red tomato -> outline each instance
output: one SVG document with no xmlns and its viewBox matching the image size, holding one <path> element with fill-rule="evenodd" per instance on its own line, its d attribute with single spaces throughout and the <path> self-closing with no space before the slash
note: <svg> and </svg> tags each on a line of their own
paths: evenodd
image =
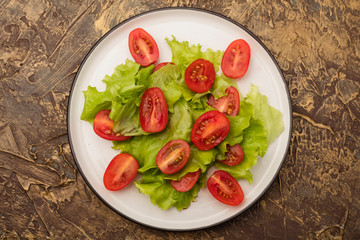
<svg viewBox="0 0 360 240">
<path fill-rule="evenodd" d="M 189 88 L 193 91 L 197 93 L 203 93 L 209 90 L 212 86 L 214 82 L 215 78 L 215 72 L 214 65 L 210 62 L 207 60 L 201 59 L 197 59 L 189 65 L 185 71 L 185 82 Z"/>
<path fill-rule="evenodd" d="M 176 139 L 171 141 L 164 145 L 160 151 L 158 153 L 156 159 L 156 163 L 160 170 L 165 174 L 173 174 L 177 172 L 183 168 L 187 162 L 190 155 L 190 148 L 187 142 L 183 140 L 179 139 Z"/>
<path fill-rule="evenodd" d="M 177 191 L 182 192 L 186 192 L 190 190 L 196 183 L 201 173 L 201 169 L 197 170 L 199 171 L 194 172 L 190 172 L 185 175 L 178 181 L 171 180 L 170 182 L 173 188 Z"/>
<path fill-rule="evenodd" d="M 222 59 L 221 66 L 222 71 L 227 77 L 235 79 L 244 76 L 248 69 L 249 64 L 251 55 L 250 47 L 246 41 L 242 39 L 239 39 L 232 42 L 225 51 Z"/>
<path fill-rule="evenodd" d="M 218 99 L 215 99 L 212 95 L 209 99 L 207 103 L 211 106 L 215 108 L 219 111 L 227 115 L 231 116 L 235 116 L 238 114 L 240 106 L 240 100 L 239 93 L 235 87 L 231 86 L 225 90 L 226 95 L 228 96 L 223 96 Z"/>
<path fill-rule="evenodd" d="M 114 122 L 113 120 L 109 118 L 110 110 L 103 110 L 99 112 L 96 114 L 93 124 L 93 128 L 96 134 L 101 137 L 108 140 L 117 141 L 122 141 L 131 138 L 130 136 L 123 136 L 118 133 L 113 132 L 113 126 Z"/>
<path fill-rule="evenodd" d="M 150 34 L 145 31 L 145 30 L 141 28 L 137 28 L 130 32 L 129 37 L 129 41 L 128 41 L 130 53 L 137 63 L 138 63 L 143 66 L 148 66 L 154 63 L 158 60 L 159 54 L 158 46 L 157 45 L 155 41 Z"/>
<path fill-rule="evenodd" d="M 196 121 L 192 129 L 191 136 L 191 140 L 196 147 L 201 150 L 208 150 L 214 147 L 220 143 L 227 135 L 230 129 L 230 124 L 226 116 L 222 113 L 216 110 L 212 110 L 201 115 Z"/>
<path fill-rule="evenodd" d="M 133 179 L 136 175 L 139 167 L 137 160 L 134 157 L 127 153 L 120 153 L 114 157 L 108 166 L 104 174 L 103 181 L 105 186 L 107 190 L 115 191 L 119 190 L 127 186 Z"/>
<path fill-rule="evenodd" d="M 157 87 L 153 87 L 148 89 L 143 93 L 139 109 L 140 124 L 142 129 L 146 132 L 161 132 L 166 126 L 168 119 L 168 110 L 166 101 L 163 93 L 161 89 Z"/>
<path fill-rule="evenodd" d="M 230 145 L 225 146 L 227 147 L 226 158 L 223 160 L 221 162 L 227 165 L 232 166 L 238 165 L 243 159 L 244 155 L 244 151 L 243 150 L 239 144 L 237 144 L 231 147 Z"/>
<path fill-rule="evenodd" d="M 154 72 L 161 68 L 162 67 L 168 64 L 174 65 L 174 63 L 170 62 L 164 62 L 157 64 L 153 71 Z"/>
<path fill-rule="evenodd" d="M 237 181 L 228 173 L 222 170 L 219 170 L 214 172 L 207 182 L 207 187 L 211 194 L 219 201 L 225 204 L 234 206 L 238 205 L 242 202 L 244 198 L 244 194 L 241 187 Z"/>
</svg>

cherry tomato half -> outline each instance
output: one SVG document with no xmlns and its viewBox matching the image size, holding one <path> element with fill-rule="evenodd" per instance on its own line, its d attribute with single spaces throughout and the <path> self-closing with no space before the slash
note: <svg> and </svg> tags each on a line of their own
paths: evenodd
<svg viewBox="0 0 360 240">
<path fill-rule="evenodd" d="M 159 56 L 159 52 L 157 44 L 151 35 L 141 28 L 137 28 L 132 31 L 131 31 L 129 35 L 129 39 L 128 43 L 130 52 L 132 56 L 136 62 L 143 66 L 149 66 L 149 65 L 154 63 L 158 60 Z"/>
<path fill-rule="evenodd" d="M 238 114 L 240 106 L 240 99 L 238 90 L 235 87 L 231 86 L 225 90 L 226 96 L 223 96 L 215 100 L 216 99 L 212 96 L 210 97 L 207 103 L 219 111 L 227 115 L 231 116 L 235 116 Z"/>
<path fill-rule="evenodd" d="M 201 173 L 201 169 L 197 170 L 199 171 L 194 172 L 190 172 L 185 175 L 178 181 L 170 180 L 170 182 L 173 188 L 177 191 L 182 192 L 186 192 L 190 190 L 196 183 L 199 178 Z"/>
<path fill-rule="evenodd" d="M 212 86 L 214 82 L 215 78 L 215 71 L 214 66 L 210 61 L 202 59 L 197 59 L 189 65 L 185 71 L 185 82 L 189 88 L 193 91 L 197 93 L 203 93 L 209 90 Z"/>
<path fill-rule="evenodd" d="M 156 163 L 160 170 L 165 174 L 173 174 L 177 172 L 183 168 L 186 164 L 189 158 L 190 154 L 190 148 L 189 144 L 185 141 L 181 139 L 177 139 L 171 141 L 164 145 L 160 151 L 158 153 L 156 159 Z"/>
<path fill-rule="evenodd" d="M 93 124 L 93 128 L 96 134 L 101 137 L 108 140 L 117 141 L 123 141 L 128 139 L 132 137 L 130 136 L 123 136 L 118 133 L 113 132 L 113 126 L 114 122 L 113 120 L 109 118 L 110 110 L 103 110 L 99 112 L 96 114 Z"/>
<path fill-rule="evenodd" d="M 170 62 L 164 62 L 157 64 L 153 71 L 154 72 L 155 72 L 162 67 L 168 64 L 174 65 L 174 63 Z"/>
<path fill-rule="evenodd" d="M 242 202 L 244 198 L 244 194 L 242 189 L 238 182 L 228 173 L 222 170 L 219 170 L 214 172 L 207 182 L 207 187 L 210 192 L 214 197 L 216 199 L 221 202 L 225 204 L 234 206 L 238 205 Z"/>
<path fill-rule="evenodd" d="M 222 113 L 216 110 L 212 110 L 203 114 L 196 120 L 192 129 L 191 136 L 191 140 L 196 147 L 201 150 L 208 150 L 214 147 L 220 143 L 227 135 L 230 129 L 230 124 L 226 116 Z"/>
<path fill-rule="evenodd" d="M 246 41 L 242 39 L 237 39 L 231 43 L 225 51 L 222 59 L 221 66 L 222 71 L 227 77 L 235 79 L 244 76 L 248 69 L 249 64 L 251 55 L 251 52 L 250 47 Z"/>
<path fill-rule="evenodd" d="M 107 190 L 115 191 L 119 190 L 125 187 L 133 180 L 137 173 L 139 166 L 137 161 L 134 157 L 127 153 L 120 153 L 114 157 L 108 166 L 104 174 L 103 182 Z"/>
<path fill-rule="evenodd" d="M 143 93 L 139 109 L 140 125 L 142 129 L 146 132 L 161 132 L 166 126 L 168 119 L 168 110 L 166 101 L 163 93 L 161 89 L 157 87 L 153 87 L 148 89 Z"/>
<path fill-rule="evenodd" d="M 226 148 L 227 146 L 226 158 L 223 160 L 221 162 L 227 165 L 232 166 L 238 165 L 243 159 L 244 155 L 244 152 L 240 145 L 238 144 L 231 146 L 227 144 Z"/>
</svg>

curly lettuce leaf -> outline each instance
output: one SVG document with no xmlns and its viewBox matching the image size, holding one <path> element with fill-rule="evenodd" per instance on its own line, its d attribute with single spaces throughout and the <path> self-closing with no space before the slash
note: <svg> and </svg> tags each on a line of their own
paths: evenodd
<svg viewBox="0 0 360 240">
<path fill-rule="evenodd" d="M 257 86 L 251 85 L 250 91 L 244 100 L 244 104 L 250 104 L 253 108 L 252 115 L 255 120 L 259 120 L 264 127 L 266 132 L 268 144 L 272 143 L 282 132 L 284 129 L 284 125 L 282 115 L 280 111 L 273 107 L 269 105 L 268 101 L 267 96 L 261 94 Z"/>
<path fill-rule="evenodd" d="M 100 92 L 94 87 L 88 86 L 88 89 L 85 91 L 83 91 L 85 99 L 85 101 L 83 109 L 81 116 L 81 120 L 83 120 L 88 121 L 92 123 L 97 113 L 102 110 L 106 109 L 110 109 L 112 103 L 112 99 L 110 95 L 108 93 L 104 92 Z"/>
<path fill-rule="evenodd" d="M 146 135 L 135 137 L 125 142 L 114 142 L 114 149 L 118 149 L 122 151 L 131 154 L 138 160 L 140 167 L 139 172 L 144 172 L 152 168 L 157 168 L 155 161 L 157 154 L 162 147 L 168 142 L 175 139 L 182 139 L 190 143 L 190 135 L 193 123 L 192 119 L 188 112 L 188 104 L 182 97 L 174 106 L 174 113 L 169 115 L 169 120 L 167 126 L 164 131 L 158 133 Z"/>
<path fill-rule="evenodd" d="M 135 86 L 135 80 L 141 71 L 139 71 L 140 65 L 132 61 L 127 59 L 125 64 L 121 64 L 115 67 L 114 71 L 110 76 L 106 74 L 102 81 L 106 84 L 106 88 L 104 92 L 100 92 L 94 87 L 88 86 L 87 90 L 83 92 L 85 99 L 84 107 L 82 112 L 81 119 L 88 121 L 92 123 L 97 113 L 102 110 L 107 109 L 112 109 L 113 102 L 122 102 L 126 99 L 138 98 L 139 94 L 146 89 L 142 86 Z M 149 76 L 149 73 L 146 77 L 144 74 L 140 77 L 145 78 Z M 116 113 L 111 113 L 112 118 Z"/>
<path fill-rule="evenodd" d="M 180 68 L 175 65 L 168 64 L 158 70 L 154 73 L 147 79 L 146 83 L 140 82 L 138 84 L 144 84 L 147 88 L 156 87 L 160 88 L 164 94 L 168 108 L 169 112 L 173 112 L 174 103 L 178 101 L 182 96 L 186 100 L 191 99 L 194 94 L 187 86 L 184 81 L 182 77 Z"/>
<path fill-rule="evenodd" d="M 125 64 L 121 64 L 115 67 L 114 72 L 110 75 L 112 76 L 106 75 L 103 80 L 103 81 L 106 85 L 106 90 L 104 91 L 111 95 L 112 99 L 118 97 L 119 93 L 120 90 L 126 87 L 130 86 L 135 85 L 135 77 L 139 70 L 140 66 L 139 64 L 132 61 L 128 59 L 126 59 Z"/>
<path fill-rule="evenodd" d="M 265 153 L 268 146 L 267 141 L 266 132 L 263 126 L 259 122 L 251 121 L 250 126 L 243 131 L 243 139 L 240 144 L 244 152 L 244 157 L 241 163 L 235 166 L 229 166 L 224 164 L 220 162 L 216 162 L 215 166 L 219 169 L 226 171 L 232 175 L 236 180 L 243 178 L 247 179 L 250 184 L 252 183 L 253 179 L 250 170 L 256 164 L 259 156 L 263 157 Z"/>
<path fill-rule="evenodd" d="M 228 117 L 230 122 L 231 127 L 228 135 L 223 142 L 218 145 L 220 160 L 225 158 L 227 144 L 231 145 L 240 144 L 244 152 L 244 159 L 239 165 L 232 167 L 226 165 L 219 162 L 215 163 L 217 168 L 227 171 L 236 179 L 245 178 L 251 183 L 252 181 L 252 175 L 250 170 L 257 162 L 258 156 L 263 157 L 265 154 L 268 146 L 274 139 L 280 135 L 284 127 L 281 112 L 269 105 L 266 97 L 260 93 L 258 87 L 252 85 L 250 91 L 241 103 L 239 115 L 235 117 Z"/>
<path fill-rule="evenodd" d="M 186 192 L 179 192 L 174 189 L 171 185 L 169 181 L 161 177 L 162 175 L 158 173 L 158 169 L 154 170 L 150 170 L 144 173 L 142 179 L 135 183 L 136 187 L 143 193 L 150 196 L 150 199 L 153 204 L 158 206 L 165 211 L 171 207 L 176 207 L 178 211 L 188 208 L 197 196 L 200 189 L 204 187 L 206 180 L 205 174 L 201 174 L 199 179 L 192 189 Z"/>
<path fill-rule="evenodd" d="M 121 102 L 113 101 L 111 112 L 109 116 L 111 118 L 114 120 L 113 131 L 120 134 L 124 136 L 135 136 L 146 135 L 149 134 L 142 130 L 141 125 L 140 127 L 139 112 L 138 108 L 135 103 L 136 102 L 130 101 L 124 104 Z"/>
<path fill-rule="evenodd" d="M 236 80 L 227 77 L 223 74 L 222 73 L 219 77 L 218 74 L 215 79 L 214 83 L 211 89 L 210 89 L 212 94 L 216 99 L 221 97 L 225 95 L 225 90 L 231 86 L 235 87 L 239 92 L 240 96 L 240 98 L 242 98 L 241 93 L 238 88 L 238 86 Z"/>
<path fill-rule="evenodd" d="M 188 41 L 184 41 L 180 42 L 173 36 L 172 40 L 166 38 L 166 40 L 171 49 L 172 53 L 172 61 L 175 65 L 179 66 L 182 70 L 183 73 L 187 67 L 194 61 L 200 58 L 210 61 L 214 64 L 215 72 L 218 72 L 221 62 L 223 54 L 223 51 L 215 51 L 211 49 L 207 49 L 206 51 L 202 51 L 202 47 L 200 44 L 194 45 L 190 45 Z"/>
</svg>

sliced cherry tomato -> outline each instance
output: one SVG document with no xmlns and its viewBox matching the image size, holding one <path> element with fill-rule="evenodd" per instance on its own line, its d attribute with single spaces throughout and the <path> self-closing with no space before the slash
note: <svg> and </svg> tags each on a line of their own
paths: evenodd
<svg viewBox="0 0 360 240">
<path fill-rule="evenodd" d="M 113 120 L 109 118 L 110 110 L 103 110 L 99 112 L 96 114 L 93 124 L 93 128 L 96 134 L 101 137 L 108 140 L 117 141 L 122 141 L 131 138 L 130 136 L 123 136 L 118 133 L 113 132 L 113 126 L 114 122 Z"/>
<path fill-rule="evenodd" d="M 133 180 L 137 173 L 139 166 L 137 161 L 134 157 L 127 153 L 120 153 L 114 157 L 108 166 L 104 174 L 103 181 L 105 186 L 107 190 L 115 191 L 119 190 L 125 187 Z"/>
<path fill-rule="evenodd" d="M 143 93 L 139 109 L 140 124 L 142 129 L 146 132 L 161 132 L 166 126 L 168 119 L 168 110 L 165 98 L 163 93 L 161 89 L 157 87 L 153 87 L 148 89 Z"/>
<path fill-rule="evenodd" d="M 178 181 L 171 180 L 170 182 L 173 188 L 177 191 L 182 192 L 186 192 L 190 190 L 196 183 L 201 173 L 201 169 L 197 170 L 199 171 L 194 172 L 190 172 L 185 175 Z"/>
<path fill-rule="evenodd" d="M 167 65 L 168 64 L 174 65 L 174 63 L 170 62 L 163 62 L 158 64 L 157 64 L 153 71 L 154 72 L 155 72 L 162 67 Z"/>
<path fill-rule="evenodd" d="M 235 79 L 244 76 L 248 69 L 249 64 L 251 55 L 251 52 L 250 47 L 246 41 L 242 39 L 237 39 L 231 43 L 225 51 L 222 59 L 221 66 L 222 71 L 227 77 Z"/>
<path fill-rule="evenodd" d="M 189 65 L 185 71 L 185 82 L 189 88 L 193 91 L 197 93 L 203 93 L 209 90 L 212 86 L 214 82 L 215 78 L 215 71 L 214 66 L 210 61 L 202 59 L 197 59 Z"/>
<path fill-rule="evenodd" d="M 240 145 L 238 144 L 231 146 L 227 144 L 226 148 L 227 146 L 226 158 L 223 160 L 221 162 L 227 165 L 232 166 L 238 165 L 243 159 L 244 155 L 244 152 Z"/>
<path fill-rule="evenodd" d="M 149 66 L 149 65 L 154 63 L 158 60 L 159 56 L 159 52 L 157 44 L 151 35 L 141 28 L 137 28 L 130 32 L 128 44 L 129 44 L 129 49 L 132 56 L 136 62 L 143 66 Z"/>
<path fill-rule="evenodd" d="M 189 158 L 190 154 L 190 149 L 189 144 L 185 141 L 180 139 L 176 139 L 171 141 L 164 145 L 160 151 L 158 153 L 156 159 L 156 163 L 160 170 L 165 174 L 173 174 L 177 172 L 183 168 L 187 162 Z"/>
<path fill-rule="evenodd" d="M 192 129 L 191 136 L 191 140 L 196 147 L 201 150 L 208 150 L 214 147 L 220 143 L 227 135 L 230 129 L 230 124 L 226 116 L 222 113 L 216 110 L 212 110 L 201 115 L 196 121 Z"/>
<path fill-rule="evenodd" d="M 238 114 L 240 106 L 240 99 L 238 90 L 235 87 L 231 86 L 225 90 L 226 96 L 223 96 L 218 99 L 215 99 L 212 95 L 209 99 L 207 103 L 211 106 L 215 108 L 219 111 L 227 115 L 231 116 L 235 116 Z"/>
<path fill-rule="evenodd" d="M 219 170 L 214 172 L 207 182 L 207 187 L 211 194 L 219 201 L 225 204 L 234 206 L 238 205 L 242 202 L 244 198 L 244 194 L 242 189 L 238 182 L 228 173 L 222 170 Z"/>
</svg>

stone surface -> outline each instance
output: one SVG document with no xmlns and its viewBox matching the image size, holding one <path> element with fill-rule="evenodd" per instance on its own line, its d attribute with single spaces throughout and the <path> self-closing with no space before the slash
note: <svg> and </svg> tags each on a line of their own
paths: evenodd
<svg viewBox="0 0 360 240">
<path fill-rule="evenodd" d="M 360 239 L 360 189 L 359 185 L 360 159 L 360 2 L 356 0 L 265 1 L 255 0 L 194 1 L 184 0 L 144 1 L 135 0 L 109 1 L 34 0 L 30 1 L 2 0 L 0 4 L 0 208 L 0 239 L 220 239 Z M 257 36 L 269 49 L 279 64 L 289 88 L 293 110 L 293 128 L 290 148 L 283 166 L 277 178 L 263 197 L 243 214 L 229 221 L 209 229 L 186 232 L 174 232 L 160 231 L 136 224 L 116 214 L 106 206 L 94 195 L 77 170 L 68 142 L 66 118 L 69 93 L 73 79 L 82 60 L 96 41 L 110 29 L 127 18 L 152 9 L 177 6 L 202 8 L 222 14 L 242 24 Z"/>
</svg>

